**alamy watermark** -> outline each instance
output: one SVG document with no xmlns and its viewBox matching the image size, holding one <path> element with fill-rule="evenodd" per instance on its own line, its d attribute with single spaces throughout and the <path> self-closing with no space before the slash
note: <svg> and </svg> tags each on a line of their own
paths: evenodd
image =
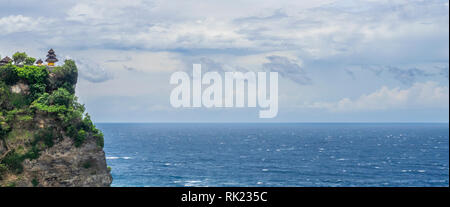
<svg viewBox="0 0 450 207">
<path fill-rule="evenodd" d="M 224 107 L 228 108 L 235 107 L 240 108 L 245 107 L 245 83 L 247 83 L 247 107 L 260 107 L 259 118 L 273 118 L 277 116 L 278 112 L 278 72 L 226 72 L 222 75 L 226 77 L 223 79 L 221 74 L 217 72 L 207 72 L 202 75 L 200 64 L 193 64 L 192 83 L 191 78 L 186 72 L 176 72 L 171 75 L 170 80 L 170 84 L 179 85 L 173 89 L 170 95 L 170 102 L 172 106 L 176 108 L 183 107 L 204 107 L 208 108 L 215 107 Z M 267 89 L 267 73 L 269 76 L 269 92 Z M 203 86 L 207 87 L 202 91 Z M 192 101 L 191 99 L 192 92 Z"/>
</svg>

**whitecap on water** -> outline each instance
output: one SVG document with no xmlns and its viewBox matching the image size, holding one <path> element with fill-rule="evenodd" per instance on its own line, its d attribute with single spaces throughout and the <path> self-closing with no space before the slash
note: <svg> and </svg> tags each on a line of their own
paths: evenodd
<svg viewBox="0 0 450 207">
<path fill-rule="evenodd" d="M 107 157 L 105 158 L 109 160 L 122 159 L 126 159 L 124 160 L 133 159 L 130 157 L 118 157 L 113 156 L 109 157 Z"/>
<path fill-rule="evenodd" d="M 195 186 L 193 187 L 198 186 L 203 182 L 202 181 L 196 180 L 188 180 L 187 182 L 186 180 L 184 186 L 188 187 Z"/>
</svg>

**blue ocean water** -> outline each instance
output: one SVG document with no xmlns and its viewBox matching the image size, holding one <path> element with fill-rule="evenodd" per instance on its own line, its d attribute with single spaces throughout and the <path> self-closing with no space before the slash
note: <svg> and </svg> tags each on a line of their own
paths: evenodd
<svg viewBox="0 0 450 207">
<path fill-rule="evenodd" d="M 105 134 L 105 149 L 108 165 L 112 167 L 113 186 L 449 186 L 449 124 L 443 124 L 325 124 L 283 123 L 281 124 L 96 124 Z"/>
</svg>

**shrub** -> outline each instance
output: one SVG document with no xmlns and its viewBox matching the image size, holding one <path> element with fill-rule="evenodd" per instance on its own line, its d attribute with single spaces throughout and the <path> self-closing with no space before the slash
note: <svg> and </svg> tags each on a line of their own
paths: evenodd
<svg viewBox="0 0 450 207">
<path fill-rule="evenodd" d="M 65 83 L 70 83 L 68 84 L 74 85 L 77 83 L 78 75 L 78 70 L 74 61 L 72 60 L 65 60 L 64 64 L 62 67 L 62 71 L 64 71 L 65 75 Z"/>
<path fill-rule="evenodd" d="M 33 187 L 37 187 L 39 185 L 39 181 L 35 178 L 34 179 L 33 178 L 31 182 L 33 186 Z"/>
<path fill-rule="evenodd" d="M 13 66 L 16 73 L 19 78 L 24 80 L 30 85 L 38 83 L 39 84 L 46 84 L 49 73 L 46 67 L 44 66 L 31 66 L 27 65 L 23 67 L 21 67 Z"/>
<path fill-rule="evenodd" d="M 87 135 L 85 131 L 81 129 L 82 130 L 79 130 L 76 137 L 75 138 L 75 145 L 76 147 L 80 147 L 83 143 L 86 138 Z"/>
<path fill-rule="evenodd" d="M 9 183 L 5 186 L 8 187 L 16 187 L 16 183 L 14 182 L 10 182 L 12 183 Z"/>
<path fill-rule="evenodd" d="M 44 93 L 45 93 L 46 87 L 46 85 L 42 83 L 34 83 L 36 84 L 32 84 L 30 87 L 29 101 L 30 103 L 38 98 Z"/>
<path fill-rule="evenodd" d="M 48 104 L 51 105 L 57 105 L 64 106 L 68 107 L 68 106 L 72 105 L 73 99 L 74 101 L 74 96 L 65 89 L 63 88 L 59 88 L 51 94 L 48 98 Z"/>
<path fill-rule="evenodd" d="M 26 97 L 20 94 L 17 94 L 13 93 L 11 94 L 10 95 L 10 103 L 16 108 L 23 108 L 23 107 L 28 105 L 28 101 Z"/>
<path fill-rule="evenodd" d="M 25 159 L 29 159 L 31 160 L 39 158 L 40 154 L 40 151 L 37 146 L 32 146 L 32 148 L 22 157 Z"/>
<path fill-rule="evenodd" d="M 93 136 L 95 137 L 97 141 L 97 145 L 102 148 L 104 147 L 104 136 L 102 132 L 99 132 Z"/>
<path fill-rule="evenodd" d="M 92 165 L 90 161 L 87 161 L 83 163 L 83 167 L 86 169 L 90 168 L 91 166 Z"/>
<path fill-rule="evenodd" d="M 4 83 L 5 82 L 0 81 L 0 107 L 1 105 L 4 109 L 4 106 L 8 104 L 9 102 L 8 98 L 10 93 L 9 87 Z"/>
<path fill-rule="evenodd" d="M 63 66 L 55 67 L 52 72 L 56 75 L 52 79 L 51 88 L 55 89 L 60 88 L 64 88 L 70 92 L 70 93 L 74 93 L 75 91 L 74 85 L 77 83 L 78 74 L 78 70 L 73 60 L 65 60 L 65 62 Z"/>
<path fill-rule="evenodd" d="M 19 77 L 16 72 L 15 68 L 17 67 L 11 64 L 6 64 L 8 65 L 2 66 L 0 68 L 0 79 L 4 81 L 7 85 L 13 85 L 17 83 L 19 79 Z"/>
<path fill-rule="evenodd" d="M 73 138 L 74 137 L 76 137 L 77 133 L 77 129 L 73 126 L 71 125 L 67 127 L 66 131 L 66 135 Z"/>
<path fill-rule="evenodd" d="M 2 164 L 0 164 L 0 180 L 2 180 L 3 176 L 4 176 L 8 169 L 6 165 Z"/>
<path fill-rule="evenodd" d="M 86 113 L 86 114 L 82 122 L 82 128 L 86 131 L 92 131 L 94 126 L 90 118 L 89 114 Z"/>
<path fill-rule="evenodd" d="M 16 150 L 11 150 L 13 151 L 8 152 L 8 154 L 2 159 L 0 164 L 4 164 L 9 170 L 19 174 L 23 171 L 22 161 L 25 159 L 14 151 Z"/>
<path fill-rule="evenodd" d="M 46 129 L 42 129 L 37 132 L 34 136 L 34 140 L 33 144 L 36 145 L 36 143 L 40 142 L 42 141 L 46 146 L 51 147 L 54 145 L 54 140 L 56 137 L 56 136 L 53 129 L 52 128 L 48 128 Z"/>
<path fill-rule="evenodd" d="M 70 113 L 71 110 L 73 110 L 73 104 L 75 100 L 76 100 L 74 95 L 70 93 L 65 89 L 63 88 L 59 88 L 59 89 L 55 91 L 51 94 L 46 93 L 42 93 L 31 105 L 31 109 L 32 108 L 50 113 L 62 114 L 61 120 L 65 120 L 64 119 L 65 114 Z"/>
<path fill-rule="evenodd" d="M 23 116 L 19 116 L 18 119 L 19 121 L 28 122 L 33 120 L 33 116 L 29 115 L 21 115 Z"/>
<path fill-rule="evenodd" d="M 11 129 L 5 122 L 1 122 L 0 125 L 0 140 L 4 139 L 8 133 L 9 133 Z"/>
<path fill-rule="evenodd" d="M 26 59 L 25 57 L 24 64 L 27 65 L 33 65 L 35 63 L 36 59 L 32 57 L 27 57 Z"/>
</svg>

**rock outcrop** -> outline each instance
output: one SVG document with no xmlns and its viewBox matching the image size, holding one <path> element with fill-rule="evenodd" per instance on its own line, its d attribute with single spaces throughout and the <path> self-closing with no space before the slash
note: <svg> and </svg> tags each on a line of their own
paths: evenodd
<svg viewBox="0 0 450 207">
<path fill-rule="evenodd" d="M 64 138 L 63 140 L 41 153 L 40 158 L 33 160 L 25 160 L 23 164 L 24 166 L 24 172 L 21 179 L 17 183 L 18 186 L 33 186 L 33 182 L 38 183 L 37 186 L 65 187 L 70 186 L 90 186 L 103 187 L 108 186 L 112 183 L 112 178 L 106 166 L 105 154 L 97 145 L 94 139 L 89 139 L 82 147 L 76 148 L 70 138 Z"/>
<path fill-rule="evenodd" d="M 23 94 L 28 95 L 29 93 L 29 86 L 26 84 L 22 82 L 20 82 L 15 85 L 11 86 L 11 91 L 14 93 L 19 94 Z"/>
<path fill-rule="evenodd" d="M 53 67 L 51 72 L 46 66 L 18 66 L 10 64 L 0 66 L 0 186 L 38 186 L 43 187 L 96 186 L 101 187 L 110 186 L 112 178 L 106 162 L 105 154 L 103 150 L 103 134 L 93 124 L 88 114 L 84 112 L 84 106 L 78 103 L 74 94 L 78 73 L 75 63 L 67 59 L 64 65 Z"/>
</svg>

